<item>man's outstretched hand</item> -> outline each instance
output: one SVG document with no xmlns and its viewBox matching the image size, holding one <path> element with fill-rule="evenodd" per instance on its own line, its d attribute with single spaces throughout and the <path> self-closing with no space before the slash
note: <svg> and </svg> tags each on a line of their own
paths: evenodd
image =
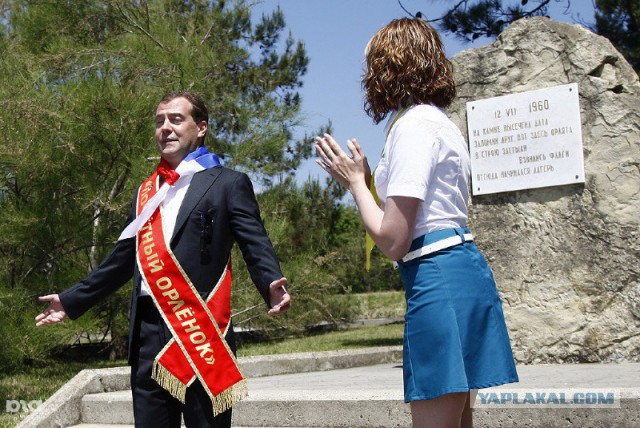
<svg viewBox="0 0 640 428">
<path fill-rule="evenodd" d="M 36 326 L 39 327 L 48 324 L 54 324 L 64 320 L 67 316 L 66 312 L 63 307 L 60 301 L 58 294 L 48 295 L 39 297 L 39 301 L 44 302 L 49 302 L 49 306 L 41 313 L 34 319 L 37 321 Z"/>
<path fill-rule="evenodd" d="M 291 298 L 286 289 L 287 279 L 283 277 L 278 280 L 272 282 L 269 287 L 270 301 L 271 308 L 268 312 L 269 315 L 279 315 L 285 313 L 289 309 L 290 303 Z"/>
</svg>

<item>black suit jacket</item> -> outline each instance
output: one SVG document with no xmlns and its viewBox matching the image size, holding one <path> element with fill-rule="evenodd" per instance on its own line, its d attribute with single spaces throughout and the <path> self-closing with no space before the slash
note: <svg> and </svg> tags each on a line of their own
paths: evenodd
<svg viewBox="0 0 640 428">
<path fill-rule="evenodd" d="M 229 258 L 234 241 L 238 243 L 253 281 L 265 301 L 269 305 L 269 284 L 283 276 L 275 252 L 261 220 L 259 209 L 251 182 L 247 175 L 224 167 L 215 167 L 196 173 L 193 177 L 178 213 L 173 236 L 170 243 L 172 251 L 195 287 L 205 299 L 213 288 L 222 274 Z M 129 341 L 129 357 L 131 363 L 132 349 L 137 345 L 134 329 L 138 296 L 141 289 L 141 276 L 136 263 L 135 237 L 116 242 L 112 251 L 103 262 L 84 279 L 60 294 L 60 300 L 69 318 L 75 319 L 134 277 L 130 318 Z M 127 225 L 135 216 L 135 197 L 132 212 L 127 221 Z M 228 334 L 233 334 L 231 327 Z"/>
</svg>

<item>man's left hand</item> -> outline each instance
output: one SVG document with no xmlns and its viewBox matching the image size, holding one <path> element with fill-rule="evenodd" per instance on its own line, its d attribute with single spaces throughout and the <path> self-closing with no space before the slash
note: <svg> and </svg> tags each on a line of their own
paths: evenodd
<svg viewBox="0 0 640 428">
<path fill-rule="evenodd" d="M 270 300 L 271 309 L 268 312 L 268 314 L 273 316 L 283 314 L 289 309 L 290 303 L 291 298 L 286 289 L 287 279 L 283 277 L 271 283 L 269 288 Z"/>
</svg>

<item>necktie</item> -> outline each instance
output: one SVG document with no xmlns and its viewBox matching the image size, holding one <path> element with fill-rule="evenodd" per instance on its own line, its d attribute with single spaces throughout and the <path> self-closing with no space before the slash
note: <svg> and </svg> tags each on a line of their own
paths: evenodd
<svg viewBox="0 0 640 428">
<path fill-rule="evenodd" d="M 160 163 L 157 168 L 158 173 L 164 180 L 167 184 L 172 185 L 180 178 L 180 174 L 170 167 L 170 166 L 166 160 L 162 158 Z"/>
</svg>

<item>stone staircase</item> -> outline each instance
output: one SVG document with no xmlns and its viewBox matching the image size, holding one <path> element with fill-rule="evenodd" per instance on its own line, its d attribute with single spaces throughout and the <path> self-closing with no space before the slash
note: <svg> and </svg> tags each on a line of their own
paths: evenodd
<svg viewBox="0 0 640 428">
<path fill-rule="evenodd" d="M 410 427 L 411 423 L 409 408 L 403 401 L 401 359 L 401 347 L 392 347 L 342 352 L 310 353 L 240 358 L 240 364 L 249 381 L 250 396 L 234 407 L 233 427 L 323 427 L 327 428 Z M 477 427 L 640 427 L 640 364 L 627 363 L 623 364 L 554 365 L 519 366 L 520 383 L 481 390 L 476 399 L 474 422 Z M 21 423 L 20 427 L 38 428 L 53 427 L 102 428 L 134 427 L 127 368 L 84 370 Z M 571 407 L 560 405 L 576 393 L 584 399 L 580 405 Z"/>
</svg>

